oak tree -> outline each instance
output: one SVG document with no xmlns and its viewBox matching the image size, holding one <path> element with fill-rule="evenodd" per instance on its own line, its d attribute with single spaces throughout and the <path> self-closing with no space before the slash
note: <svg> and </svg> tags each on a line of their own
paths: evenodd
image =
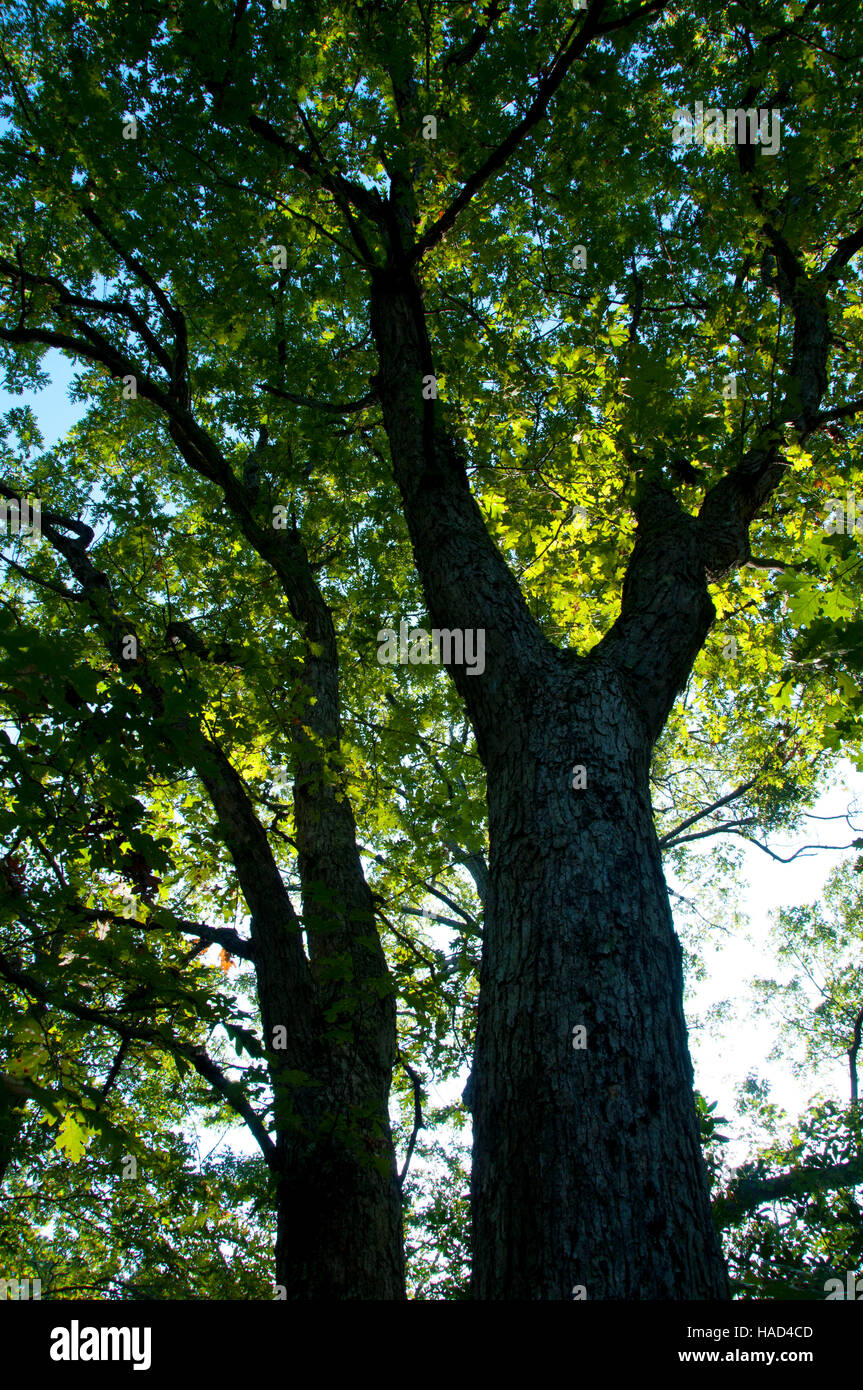
<svg viewBox="0 0 863 1390">
<path fill-rule="evenodd" d="M 276 1279 L 290 1298 L 403 1297 L 401 1186 L 387 1104 L 400 1043 L 431 1055 L 471 1049 L 473 1297 L 490 1300 L 727 1298 L 729 1286 L 709 1202 L 682 1005 L 683 973 L 661 859 L 703 833 L 768 831 L 810 795 L 821 752 L 856 736 L 856 644 L 839 642 L 857 533 L 823 528 L 824 500 L 854 486 L 860 388 L 860 36 L 842 0 L 724 5 L 547 0 L 452 4 L 62 0 L 38 9 L 12 2 L 2 29 L 2 326 L 8 390 L 40 383 L 51 348 L 75 360 L 84 419 L 53 451 L 41 451 L 26 410 L 10 417 L 3 496 L 42 499 L 40 545 L 8 558 L 4 686 L 14 733 L 6 742 L 9 934 L 0 972 L 31 1006 L 72 1007 L 83 1022 L 188 1062 L 249 1125 L 273 1174 L 278 1220 Z M 216 945 L 254 970 L 257 1026 L 201 959 L 195 943 Z M 449 955 L 409 927 L 427 892 L 459 927 Z M 256 1059 L 245 1078 L 227 1074 L 206 1048 L 221 1026 Z M 408 624 L 408 650 L 395 668 L 378 661 L 380 633 Z M 483 662 L 458 662 L 455 635 L 483 633 Z M 445 674 L 419 630 L 450 634 Z M 124 883 L 136 906 L 118 923 L 109 901 Z M 95 1000 L 86 1001 L 89 961 L 99 957 Z M 421 1096 L 421 1083 L 401 1069 L 399 1088 Z M 470 994 L 482 934 L 476 1021 Z"/>
</svg>

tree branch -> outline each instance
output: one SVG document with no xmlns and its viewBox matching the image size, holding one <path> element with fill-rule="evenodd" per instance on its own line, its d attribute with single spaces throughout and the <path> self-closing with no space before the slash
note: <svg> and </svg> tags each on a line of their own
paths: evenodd
<svg viewBox="0 0 863 1390">
<path fill-rule="evenodd" d="M 863 1039 L 863 1008 L 862 1006 L 854 1018 L 852 1045 L 848 1053 L 851 1091 L 851 1104 L 855 1106 L 858 1104 L 858 1078 L 857 1061 Z"/>
<path fill-rule="evenodd" d="M 679 834 L 700 820 L 710 815 L 721 807 L 728 804 L 754 787 L 763 773 L 759 773 L 704 809 L 694 813 L 679 823 L 676 827 L 659 838 L 660 847 L 670 847 Z"/>
<path fill-rule="evenodd" d="M 714 1215 L 722 1228 L 735 1223 L 765 1202 L 799 1199 L 819 1193 L 857 1186 L 863 1182 L 863 1157 L 841 1164 L 828 1165 L 822 1168 L 807 1168 L 770 1178 L 743 1178 L 734 1183 L 714 1204 Z"/>
<path fill-rule="evenodd" d="M 422 258 L 453 226 L 461 213 L 493 175 L 500 170 L 529 133 L 544 116 L 550 101 L 575 61 L 582 56 L 597 35 L 625 27 L 666 8 L 670 0 L 655 0 L 603 26 L 599 21 L 608 0 L 591 0 L 583 24 L 575 36 L 570 38 L 576 25 L 570 26 L 562 48 L 553 59 L 545 76 L 539 84 L 536 95 L 524 116 L 466 181 L 450 205 L 416 242 L 408 260 L 412 263 Z"/>
<path fill-rule="evenodd" d="M 6 556 L 2 556 L 4 563 L 10 568 L 21 574 L 29 581 L 53 593 L 67 601 L 78 602 L 84 601 L 85 595 L 72 591 L 57 583 L 40 577 Z M 3 490 L 1 494 L 8 497 L 16 495 Z"/>
<path fill-rule="evenodd" d="M 233 956 L 251 961 L 255 958 L 254 945 L 249 939 L 243 938 L 232 928 L 221 928 L 180 918 L 172 913 L 170 923 L 159 920 L 160 908 L 151 908 L 147 922 L 136 922 L 142 930 L 153 930 L 176 931 L 184 935 L 194 936 L 209 945 L 218 944 Z M 76 904 L 70 911 L 90 921 L 103 921 L 122 923 L 128 920 L 121 915 L 107 910 L 91 909 Z"/>
<path fill-rule="evenodd" d="M 273 1167 L 276 1157 L 276 1148 L 259 1117 L 243 1094 L 239 1083 L 232 1083 L 200 1045 L 182 1043 L 174 1038 L 167 1037 L 156 1029 L 143 1025 L 127 1024 L 91 1007 L 73 1002 L 65 992 L 57 998 L 30 974 L 18 968 L 0 951 L 0 972 L 6 980 L 24 990 L 48 1006 L 83 1021 L 103 1027 L 129 1042 L 138 1041 L 150 1043 L 191 1063 L 198 1072 L 244 1121 L 256 1140 L 268 1165 Z"/>
<path fill-rule="evenodd" d="M 423 1126 L 421 1099 L 421 1078 L 414 1068 L 408 1063 L 400 1051 L 398 1057 L 412 1084 L 414 1100 L 414 1123 L 407 1150 L 405 1161 L 401 1172 L 397 1178 L 399 1189 L 403 1188 L 413 1154 L 419 1131 Z"/>
<path fill-rule="evenodd" d="M 442 65 L 444 69 L 449 67 L 458 68 L 467 65 L 476 55 L 480 50 L 489 34 L 493 25 L 500 15 L 504 7 L 502 0 L 491 0 L 490 4 L 486 6 L 484 13 L 485 23 L 479 26 L 467 41 L 459 48 L 453 50 L 444 57 Z"/>
<path fill-rule="evenodd" d="M 813 422 L 812 429 L 814 430 L 825 424 L 839 419 L 846 418 L 863 410 L 863 397 L 850 401 L 844 405 L 819 414 Z"/>
<path fill-rule="evenodd" d="M 363 261 L 368 267 L 374 266 L 375 261 L 367 242 L 351 212 L 352 207 L 361 212 L 378 225 L 382 217 L 382 205 L 379 194 L 370 192 L 339 173 L 333 174 L 316 164 L 306 151 L 282 135 L 268 120 L 253 112 L 248 117 L 249 128 L 283 153 L 291 165 L 301 171 L 314 183 L 330 192 L 345 217 Z"/>
</svg>

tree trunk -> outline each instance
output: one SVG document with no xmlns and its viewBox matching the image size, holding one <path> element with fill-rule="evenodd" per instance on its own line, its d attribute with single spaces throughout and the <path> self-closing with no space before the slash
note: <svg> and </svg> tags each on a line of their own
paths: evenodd
<svg viewBox="0 0 863 1390">
<path fill-rule="evenodd" d="M 296 915 L 265 833 L 230 762 L 214 747 L 198 766 L 232 854 L 250 914 L 261 1018 L 274 1094 L 276 1151 L 270 1166 L 275 1176 L 277 1209 L 276 1282 L 288 1300 L 401 1300 L 405 1297 L 402 1209 L 388 1105 L 396 1047 L 396 1013 L 394 991 L 358 849 L 354 817 L 339 769 L 341 729 L 338 649 L 332 616 L 315 579 L 301 535 L 295 527 L 279 531 L 261 523 L 212 439 L 188 416 L 171 428 L 172 437 L 191 468 L 217 480 L 243 535 L 279 579 L 292 616 L 307 645 L 305 656 L 285 673 L 304 687 L 309 698 L 293 739 L 294 812 L 303 908 L 302 921 Z"/>
<path fill-rule="evenodd" d="M 405 1299 L 401 1195 L 397 1182 L 387 1108 L 388 1083 L 346 1055 L 331 1068 L 325 1093 L 314 1107 L 313 1123 L 304 1134 L 286 1126 L 278 1133 L 281 1175 L 277 1191 L 276 1280 L 289 1300 L 401 1300 Z M 377 1096 L 374 1114 L 368 1098 Z"/>
<path fill-rule="evenodd" d="M 708 1184 L 700 1147 L 682 1002 L 681 951 L 673 929 L 648 791 L 649 746 L 641 720 L 628 702 L 615 673 L 598 665 L 576 677 L 569 673 L 537 690 L 488 747 L 490 871 L 472 1098 L 474 1133 L 472 1196 L 475 1249 L 473 1295 L 480 1299 L 681 1299 L 729 1297 L 727 1278 L 710 1212 Z M 586 787 L 572 786 L 574 765 L 585 769 Z"/>
<path fill-rule="evenodd" d="M 263 1030 L 275 1098 L 276 1147 L 270 1165 L 276 1180 L 277 1229 L 275 1282 L 288 1300 L 397 1300 L 405 1298 L 401 1200 L 388 1112 L 388 1099 L 396 1047 L 395 1002 L 384 955 L 376 934 L 371 896 L 357 854 L 353 818 L 347 801 L 338 799 L 319 762 L 310 762 L 295 783 L 295 807 L 308 959 L 302 949 L 301 928 L 263 830 L 230 762 L 214 745 L 198 765 L 233 857 L 244 896 L 251 909 L 251 933 Z"/>
<path fill-rule="evenodd" d="M 420 382 L 434 371 L 419 283 L 401 264 L 394 236 L 393 265 L 372 278 L 372 327 L 381 362 L 377 388 L 417 565 L 434 625 L 485 629 L 486 671 L 473 678 L 457 666 L 449 672 L 465 702 L 487 772 L 490 854 L 476 1054 L 470 1088 L 474 1123 L 473 1217 L 474 1295 L 481 1299 L 570 1299 L 655 1299 L 728 1298 L 729 1288 L 712 1215 L 697 1126 L 682 1004 L 683 978 L 652 817 L 648 779 L 651 750 L 714 618 L 707 587 L 705 530 L 658 480 L 645 480 L 638 501 L 639 527 L 624 586 L 620 615 L 602 642 L 586 657 L 554 648 L 539 630 L 473 499 L 458 444 L 446 431 L 439 402 L 420 400 Z M 746 558 L 746 527 L 713 526 L 728 564 Z M 572 787 L 577 764 L 585 768 L 585 789 Z"/>
</svg>

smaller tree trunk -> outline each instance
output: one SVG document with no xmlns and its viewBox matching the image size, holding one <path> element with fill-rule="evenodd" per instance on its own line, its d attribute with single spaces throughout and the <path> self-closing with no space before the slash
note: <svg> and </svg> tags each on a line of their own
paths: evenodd
<svg viewBox="0 0 863 1390">
<path fill-rule="evenodd" d="M 401 1193 L 398 1183 L 387 1106 L 387 1086 L 367 1075 L 364 1069 L 346 1055 L 331 1074 L 326 1094 L 315 1107 L 316 1134 L 300 1134 L 294 1126 L 280 1132 L 278 1146 L 281 1173 L 277 1193 L 276 1280 L 289 1300 L 403 1300 L 405 1296 Z M 370 1114 L 369 1096 L 377 1094 L 374 1114 Z"/>
</svg>

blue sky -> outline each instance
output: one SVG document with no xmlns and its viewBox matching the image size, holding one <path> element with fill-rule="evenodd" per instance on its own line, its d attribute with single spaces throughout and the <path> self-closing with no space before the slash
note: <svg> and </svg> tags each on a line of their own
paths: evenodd
<svg viewBox="0 0 863 1390">
<path fill-rule="evenodd" d="M 32 407 L 44 437 L 46 450 L 52 448 L 82 416 L 82 405 L 70 401 L 68 391 L 76 369 L 72 362 L 60 352 L 52 349 L 46 355 L 42 363 L 43 369 L 51 375 L 51 382 L 44 390 L 37 392 L 28 390 L 19 395 L 13 395 L 0 387 L 0 415 L 4 415 L 12 408 L 28 405 Z"/>
</svg>

